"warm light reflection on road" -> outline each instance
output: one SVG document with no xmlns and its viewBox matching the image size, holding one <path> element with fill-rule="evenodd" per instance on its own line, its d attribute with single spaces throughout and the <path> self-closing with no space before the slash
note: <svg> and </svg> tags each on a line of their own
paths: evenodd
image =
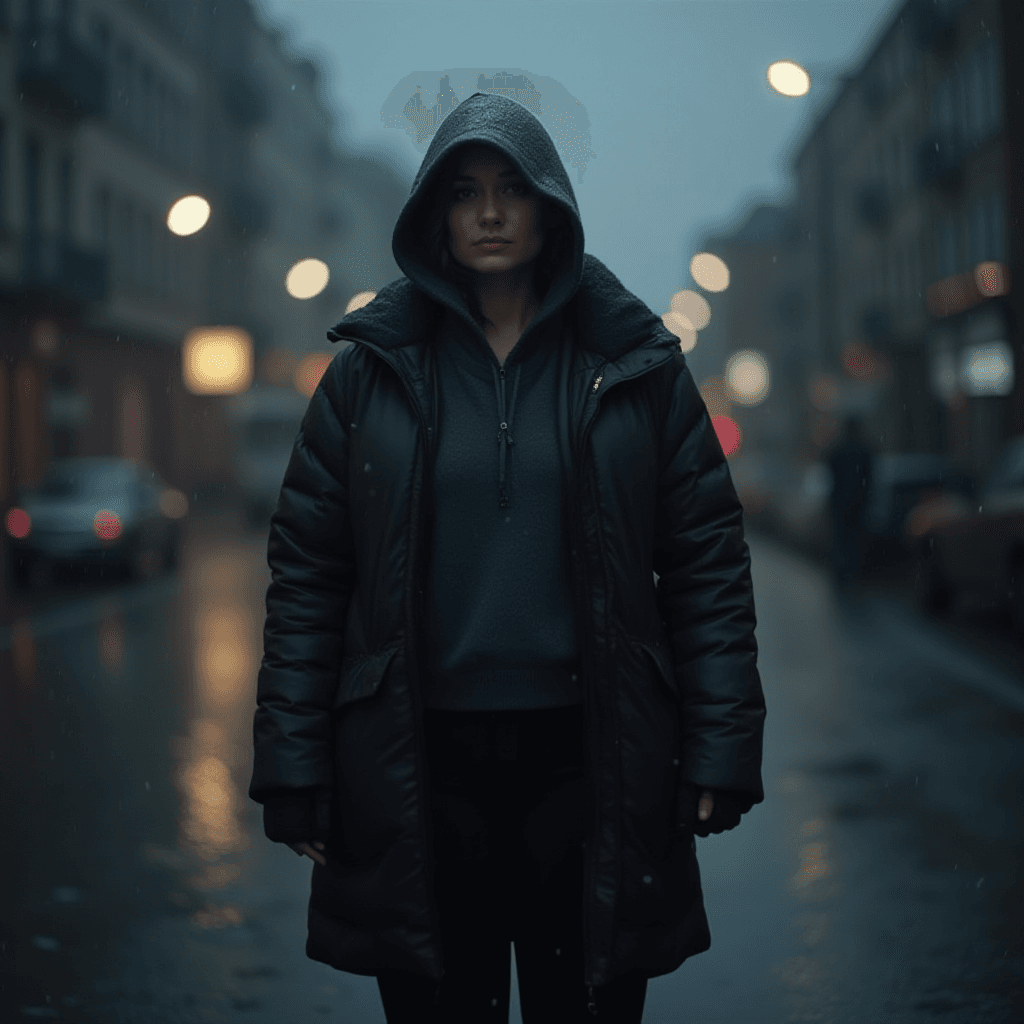
<svg viewBox="0 0 1024 1024">
<path fill-rule="evenodd" d="M 199 860 L 200 868 L 187 880 L 190 887 L 204 892 L 228 886 L 238 878 L 242 868 L 235 858 L 251 841 L 242 819 L 246 804 L 245 787 L 250 769 L 251 723 L 261 636 L 260 599 L 264 583 L 250 551 L 223 538 L 190 550 L 184 570 L 188 592 L 183 607 L 189 609 L 189 632 L 193 655 L 191 716 L 186 735 L 175 744 L 180 761 L 175 782 L 180 793 L 179 847 Z M 196 920 L 201 927 L 221 927 L 230 922 L 221 911 Z"/>
</svg>

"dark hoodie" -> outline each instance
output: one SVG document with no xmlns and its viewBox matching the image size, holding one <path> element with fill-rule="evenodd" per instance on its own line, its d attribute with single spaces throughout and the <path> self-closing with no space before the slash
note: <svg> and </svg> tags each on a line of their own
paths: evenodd
<svg viewBox="0 0 1024 1024">
<path fill-rule="evenodd" d="M 436 304 L 437 432 L 433 482 L 434 509 L 427 610 L 428 673 L 425 682 L 426 707 L 466 710 L 555 707 L 581 702 L 568 556 L 566 477 L 570 469 L 568 423 L 556 423 L 557 388 L 564 385 L 571 331 L 563 311 L 582 279 L 584 242 L 582 224 L 568 175 L 546 130 L 524 106 L 500 96 L 476 93 L 457 107 L 440 125 L 426 154 L 393 234 L 393 255 L 406 276 Z M 506 155 L 536 191 L 566 211 L 573 227 L 574 246 L 554 275 L 537 311 L 502 367 L 459 290 L 429 263 L 425 226 L 441 189 L 450 185 L 438 177 L 442 165 L 455 148 L 486 142 Z"/>
</svg>

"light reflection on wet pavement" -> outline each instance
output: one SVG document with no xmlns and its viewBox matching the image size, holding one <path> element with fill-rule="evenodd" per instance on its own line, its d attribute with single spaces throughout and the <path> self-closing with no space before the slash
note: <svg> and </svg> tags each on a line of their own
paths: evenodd
<svg viewBox="0 0 1024 1024">
<path fill-rule="evenodd" d="M 241 530 L 231 517 L 196 522 L 185 540 L 180 574 L 138 586 L 95 586 L 47 600 L 0 634 L 3 854 L 5 884 L 0 895 L 0 1018 L 115 1022 L 294 1021 L 322 1018 L 365 1024 L 384 1022 L 374 981 L 334 971 L 303 956 L 310 862 L 263 838 L 258 808 L 245 797 L 251 762 L 251 724 L 267 582 L 265 536 Z M 1024 1020 L 1024 893 L 1020 880 L 1024 684 L 967 655 L 933 627 L 880 596 L 838 605 L 819 569 L 752 537 L 761 672 L 768 706 L 764 773 L 766 798 L 734 832 L 698 842 L 713 949 L 650 984 L 644 1022 L 967 1022 Z"/>
</svg>

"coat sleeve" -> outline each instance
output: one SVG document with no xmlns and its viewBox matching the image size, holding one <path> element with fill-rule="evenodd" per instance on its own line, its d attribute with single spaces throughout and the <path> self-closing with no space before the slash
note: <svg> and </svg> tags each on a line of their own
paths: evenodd
<svg viewBox="0 0 1024 1024">
<path fill-rule="evenodd" d="M 257 680 L 257 706 L 254 719 L 254 765 L 249 797 L 261 802 L 269 792 L 334 786 L 329 713 L 337 684 L 342 652 L 343 625 L 354 583 L 354 565 L 347 486 L 350 436 L 347 425 L 343 351 L 331 361 L 310 401 L 293 449 L 270 526 L 267 558 L 272 578 L 267 590 L 263 657 Z"/>
<path fill-rule="evenodd" d="M 742 508 L 724 455 L 706 407 L 696 387 L 684 356 L 678 352 L 674 359 L 671 390 L 661 436 L 654 542 L 654 559 L 659 609 L 669 632 L 680 693 L 683 740 L 683 778 L 700 787 L 723 789 L 745 794 L 753 804 L 762 801 L 761 761 L 765 704 L 757 665 L 756 623 L 748 547 L 743 536 Z"/>
</svg>

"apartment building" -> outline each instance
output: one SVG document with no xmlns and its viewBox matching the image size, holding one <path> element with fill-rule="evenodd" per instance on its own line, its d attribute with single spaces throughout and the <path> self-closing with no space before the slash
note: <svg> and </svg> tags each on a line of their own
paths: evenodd
<svg viewBox="0 0 1024 1024">
<path fill-rule="evenodd" d="M 0 501 L 9 498 L 14 484 L 34 480 L 47 460 L 63 454 L 119 454 L 147 458 L 169 481 L 196 495 L 217 487 L 230 471 L 223 397 L 193 394 L 182 380 L 182 340 L 194 327 L 228 325 L 243 328 L 254 341 L 256 360 L 272 349 L 333 351 L 324 336 L 355 290 L 376 290 L 399 274 L 390 255 L 390 234 L 409 187 L 379 155 L 346 153 L 314 65 L 289 53 L 282 38 L 261 23 L 249 0 L 9 0 L 0 9 Z M 297 259 L 322 258 L 331 269 L 330 285 L 315 300 L 294 300 L 284 288 L 285 273 Z M 179 238 L 166 225 L 167 211 L 178 198 L 193 193 L 208 198 L 213 212 L 205 228 Z"/>
<path fill-rule="evenodd" d="M 1006 295 L 1010 244 L 1007 198 L 1004 41 L 999 0 L 929 3 L 910 0 L 882 27 L 863 62 L 843 83 L 830 107 L 817 119 L 794 159 L 799 196 L 796 207 L 814 278 L 808 310 L 813 326 L 815 372 L 832 378 L 841 397 L 835 412 L 854 411 L 866 416 L 874 441 L 885 450 L 950 452 L 966 468 L 983 473 L 1009 431 L 1013 363 Z"/>
</svg>

